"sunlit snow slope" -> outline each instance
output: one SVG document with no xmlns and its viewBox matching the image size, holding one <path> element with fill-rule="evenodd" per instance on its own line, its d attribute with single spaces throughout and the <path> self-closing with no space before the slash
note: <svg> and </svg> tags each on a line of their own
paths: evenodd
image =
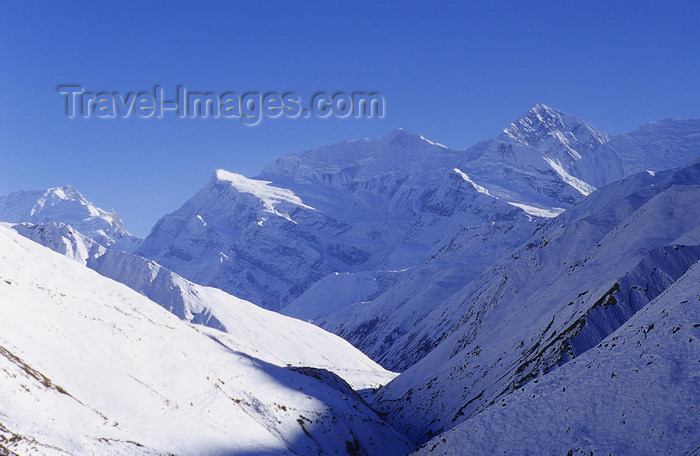
<svg viewBox="0 0 700 456">
<path fill-rule="evenodd" d="M 352 450 L 359 454 L 404 454 L 408 448 L 401 436 L 382 422 L 342 381 L 325 370 L 293 369 L 263 361 L 254 354 L 241 352 L 225 338 L 211 338 L 212 332 L 184 322 L 141 295 L 23 237 L 0 226 L 0 382 L 0 448 L 8 454 L 75 455 L 101 454 L 130 455 L 162 454 L 193 455 L 240 454 L 342 454 Z M 270 328 L 269 337 L 274 340 L 276 328 Z"/>
</svg>

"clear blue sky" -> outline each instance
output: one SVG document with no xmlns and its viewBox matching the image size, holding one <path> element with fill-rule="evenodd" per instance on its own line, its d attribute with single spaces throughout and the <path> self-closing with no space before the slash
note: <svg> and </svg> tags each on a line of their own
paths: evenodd
<svg viewBox="0 0 700 456">
<path fill-rule="evenodd" d="M 160 216 L 175 209 L 205 184 L 216 167 L 253 176 L 276 156 L 352 138 L 375 137 L 399 126 L 458 149 L 493 136 L 538 101 L 577 115 L 612 133 L 622 133 L 654 119 L 700 117 L 700 1 L 476 2 L 247 2 L 212 3 L 130 2 L 64 4 L 1 2 L 0 16 L 0 193 L 70 184 L 104 209 L 117 209 L 130 231 L 143 236 Z M 179 84 L 201 91 L 295 91 L 306 98 L 319 91 L 376 90 L 384 94 L 388 103 L 385 119 L 268 119 L 253 128 L 226 119 L 66 119 L 57 84 L 82 84 L 87 90 L 142 91 L 159 84 L 171 92 Z"/>
</svg>

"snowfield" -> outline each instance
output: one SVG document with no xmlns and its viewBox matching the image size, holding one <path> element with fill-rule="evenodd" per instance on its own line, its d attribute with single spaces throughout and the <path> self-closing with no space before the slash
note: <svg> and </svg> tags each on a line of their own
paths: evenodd
<svg viewBox="0 0 700 456">
<path fill-rule="evenodd" d="M 212 332 L 184 322 L 141 295 L 23 237 L 4 227 L 0 227 L 0 380 L 4 394 L 0 398 L 0 431 L 5 438 L 0 447 L 18 454 L 64 455 L 97 454 L 149 455 L 282 454 L 328 454 L 366 451 L 372 454 L 405 454 L 409 448 L 402 436 L 385 424 L 341 379 L 324 370 L 298 370 L 270 363 L 227 344 L 228 339 L 212 337 Z M 302 346 L 308 342 L 296 335 L 286 343 Z M 333 358 L 332 347 L 321 344 L 317 350 Z M 278 337 L 270 326 L 268 339 Z M 262 351 L 266 340 L 259 340 Z"/>
<path fill-rule="evenodd" d="M 137 291 L 182 319 L 214 330 L 200 329 L 231 348 L 257 357 L 264 361 L 278 365 L 288 365 L 329 370 L 340 376 L 355 389 L 360 390 L 376 388 L 387 383 L 397 375 L 384 369 L 343 339 L 314 325 L 267 310 L 215 288 L 198 285 L 188 281 L 150 260 L 120 251 L 109 250 L 88 263 L 88 267 Z"/>
</svg>

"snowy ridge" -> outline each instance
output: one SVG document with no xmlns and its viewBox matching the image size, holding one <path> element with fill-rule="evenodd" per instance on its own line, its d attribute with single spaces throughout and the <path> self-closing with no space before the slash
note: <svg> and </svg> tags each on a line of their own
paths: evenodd
<svg viewBox="0 0 700 456">
<path fill-rule="evenodd" d="M 473 181 L 470 179 L 468 175 L 457 168 L 454 168 L 454 172 L 455 172 L 466 181 L 470 183 L 474 188 L 476 190 L 480 193 L 482 193 L 489 196 L 492 196 L 487 189 L 477 184 Z"/>
<path fill-rule="evenodd" d="M 338 217 L 337 211 L 362 212 L 365 218 L 378 217 L 380 211 L 390 210 L 395 217 L 411 216 L 422 204 L 421 198 L 427 189 L 438 184 L 453 163 L 463 156 L 463 152 L 452 150 L 428 140 L 419 135 L 398 128 L 380 138 L 348 141 L 333 145 L 280 157 L 264 169 L 257 179 L 269 180 L 279 185 L 294 189 L 305 201 L 311 201 L 310 205 Z M 337 203 L 351 203 L 341 207 Z"/>
<path fill-rule="evenodd" d="M 580 192 L 583 196 L 587 196 L 596 189 L 592 185 L 588 184 L 582 180 L 575 177 L 568 173 L 559 162 L 554 159 L 548 157 L 544 157 L 545 160 L 554 170 L 561 178 L 565 182 Z"/>
<path fill-rule="evenodd" d="M 516 202 L 507 202 L 507 203 L 524 211 L 529 214 L 537 217 L 550 218 L 555 217 L 564 211 L 566 209 L 560 208 L 543 209 Z M 569 175 L 559 166 L 550 161 L 550 164 L 565 181 L 568 179 L 571 180 L 570 184 L 578 189 L 585 196 L 586 196 L 595 189 L 583 182 Z M 493 196 L 487 189 L 477 184 L 470 179 L 468 175 L 457 168 L 453 170 L 460 175 L 464 180 L 468 182 L 479 192 L 491 196 Z M 545 160 L 549 162 L 549 158 Z"/>
<path fill-rule="evenodd" d="M 275 206 L 281 203 L 288 203 L 300 206 L 306 209 L 314 209 L 306 205 L 290 190 L 271 186 L 269 182 L 246 178 L 244 176 L 219 169 L 215 171 L 214 178 L 220 181 L 230 182 L 235 189 L 242 193 L 248 193 L 260 199 L 263 203 L 266 210 L 278 215 L 281 215 L 275 211 Z"/>
</svg>

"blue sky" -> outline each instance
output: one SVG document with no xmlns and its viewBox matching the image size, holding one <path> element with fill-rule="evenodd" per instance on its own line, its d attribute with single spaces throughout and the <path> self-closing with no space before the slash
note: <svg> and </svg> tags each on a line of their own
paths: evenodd
<svg viewBox="0 0 700 456">
<path fill-rule="evenodd" d="M 216 167 L 253 176 L 276 156 L 348 139 L 379 136 L 399 126 L 457 149 L 494 136 L 538 101 L 576 115 L 612 133 L 622 133 L 654 119 L 700 117 L 700 1 L 479 2 L 271 2 L 152 2 L 76 3 L 69 6 L 45 2 L 30 4 L 0 3 L 0 193 L 70 184 L 104 209 L 116 209 L 132 232 L 144 236 L 160 216 L 177 208 L 207 182 Z M 63 98 L 56 92 L 57 85 L 73 83 L 90 89 L 124 92 L 149 90 L 157 83 L 173 93 L 179 83 L 191 90 L 222 92 L 295 92 L 306 98 L 319 91 L 380 91 L 387 99 L 385 119 L 266 119 L 256 128 L 225 119 L 66 119 Z"/>
</svg>

